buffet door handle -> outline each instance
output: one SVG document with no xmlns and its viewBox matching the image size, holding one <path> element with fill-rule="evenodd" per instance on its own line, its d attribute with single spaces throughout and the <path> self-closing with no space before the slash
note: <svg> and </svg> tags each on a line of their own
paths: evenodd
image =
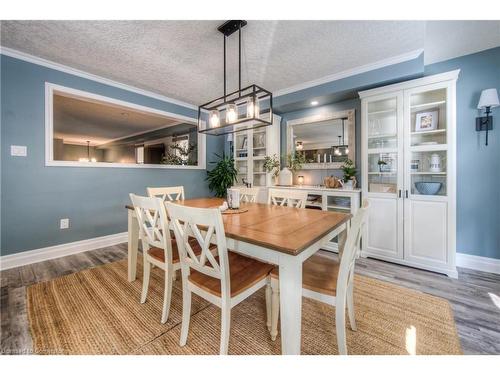
<svg viewBox="0 0 500 375">
<path fill-rule="evenodd" d="M 409 197 L 408 192 L 408 190 L 405 190 L 405 197 L 408 198 Z"/>
<path fill-rule="evenodd" d="M 403 190 L 399 189 L 399 193 L 398 194 L 400 199 L 402 196 L 402 191 Z"/>
</svg>

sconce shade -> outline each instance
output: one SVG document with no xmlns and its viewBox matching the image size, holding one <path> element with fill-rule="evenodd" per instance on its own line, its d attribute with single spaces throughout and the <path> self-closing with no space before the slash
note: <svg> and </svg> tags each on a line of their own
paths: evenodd
<svg viewBox="0 0 500 375">
<path fill-rule="evenodd" d="M 494 88 L 489 88 L 491 89 L 486 89 L 482 91 L 477 108 L 480 109 L 484 109 L 487 107 L 492 107 L 490 108 L 496 107 L 500 105 L 499 100 L 498 93 L 496 89 Z"/>
</svg>

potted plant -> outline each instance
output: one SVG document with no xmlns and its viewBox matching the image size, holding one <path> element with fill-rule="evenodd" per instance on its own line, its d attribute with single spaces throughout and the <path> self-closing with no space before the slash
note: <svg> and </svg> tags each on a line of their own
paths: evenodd
<svg viewBox="0 0 500 375">
<path fill-rule="evenodd" d="M 384 170 L 384 166 L 388 165 L 387 164 L 387 162 L 381 159 L 380 159 L 377 164 L 378 164 L 379 168 L 379 172 L 383 172 Z"/>
<path fill-rule="evenodd" d="M 211 170 L 207 172 L 207 177 L 206 179 L 209 183 L 209 189 L 214 192 L 216 197 L 222 198 L 226 196 L 228 187 L 229 188 L 232 186 L 236 180 L 237 175 L 237 171 L 235 167 L 233 157 L 227 156 L 223 152 L 222 156 L 215 154 L 214 155 L 221 160 L 217 162 L 209 162 L 213 164 L 216 163 L 216 166 Z"/>
<path fill-rule="evenodd" d="M 343 187 L 347 189 L 354 189 L 356 186 L 356 178 L 355 176 L 357 172 L 357 170 L 355 166 L 353 161 L 351 159 L 347 159 L 341 168 L 344 174 L 343 179 L 344 183 Z"/>
<path fill-rule="evenodd" d="M 264 158 L 264 162 L 263 167 L 266 172 L 268 177 L 273 177 L 273 184 L 276 185 L 277 183 L 277 179 L 280 172 L 280 161 L 277 155 L 275 154 L 271 157 L 272 156 L 267 156 Z M 267 185 L 271 185 L 270 181 Z"/>
<path fill-rule="evenodd" d="M 306 160 L 305 155 L 297 151 L 287 154 L 287 162 L 286 166 L 280 173 L 280 178 L 279 180 L 281 185 L 289 186 L 293 184 L 293 173 L 301 169 Z"/>
</svg>

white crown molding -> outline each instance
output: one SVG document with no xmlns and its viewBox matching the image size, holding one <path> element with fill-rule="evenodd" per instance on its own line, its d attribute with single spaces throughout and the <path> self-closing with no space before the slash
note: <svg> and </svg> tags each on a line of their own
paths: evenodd
<svg viewBox="0 0 500 375">
<path fill-rule="evenodd" d="M 471 255 L 462 253 L 456 253 L 456 265 L 459 267 L 467 268 L 490 273 L 500 274 L 500 259 L 491 258 Z"/>
<path fill-rule="evenodd" d="M 0 54 L 18 59 L 42 66 L 87 79 L 135 93 L 191 109 L 198 110 L 198 106 L 196 105 L 168 97 L 163 95 L 122 83 L 90 73 L 61 64 L 6 47 L 0 45 Z"/>
<path fill-rule="evenodd" d="M 278 90 L 273 93 L 273 97 L 277 97 L 323 84 L 356 75 L 388 66 L 408 61 L 415 59 L 423 53 L 425 49 L 417 49 L 409 52 L 372 63 L 357 67 L 337 73 L 325 76 L 319 79 L 313 80 L 289 87 L 284 89 Z"/>
<path fill-rule="evenodd" d="M 115 234 L 78 241 L 54 246 L 33 250 L 26 251 L 19 253 L 8 255 L 0 256 L 0 270 L 4 270 L 25 265 L 62 257 L 74 254 L 97 249 L 115 245 L 122 243 L 127 242 L 127 232 Z"/>
</svg>

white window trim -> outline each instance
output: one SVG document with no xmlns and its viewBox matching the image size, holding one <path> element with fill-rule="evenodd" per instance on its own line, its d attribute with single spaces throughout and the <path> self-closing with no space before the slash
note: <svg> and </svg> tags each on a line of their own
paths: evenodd
<svg viewBox="0 0 500 375">
<path fill-rule="evenodd" d="M 198 132 L 198 165 L 194 166 L 188 165 L 141 164 L 129 163 L 111 163 L 103 162 L 87 163 L 75 161 L 62 161 L 54 160 L 53 155 L 53 96 L 55 91 L 70 95 L 99 101 L 120 106 L 173 118 L 190 123 L 196 124 L 197 120 L 194 118 L 143 106 L 128 102 L 108 97 L 47 82 L 45 82 L 45 165 L 52 167 L 72 167 L 95 168 L 107 167 L 116 168 L 179 169 L 183 169 L 202 170 L 206 169 L 206 135 Z M 201 127 L 204 128 L 206 124 L 205 121 L 201 121 Z"/>
</svg>

